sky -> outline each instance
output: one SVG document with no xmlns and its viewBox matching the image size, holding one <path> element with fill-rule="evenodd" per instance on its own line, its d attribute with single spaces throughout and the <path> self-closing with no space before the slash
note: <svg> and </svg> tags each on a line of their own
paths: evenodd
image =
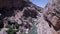
<svg viewBox="0 0 60 34">
<path fill-rule="evenodd" d="M 43 7 L 43 9 L 49 0 L 30 0 L 31 2 L 40 7 Z"/>
</svg>

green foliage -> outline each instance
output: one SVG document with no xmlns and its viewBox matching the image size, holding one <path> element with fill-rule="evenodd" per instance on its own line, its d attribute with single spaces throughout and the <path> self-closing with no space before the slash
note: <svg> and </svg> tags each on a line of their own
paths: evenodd
<svg viewBox="0 0 60 34">
<path fill-rule="evenodd" d="M 33 26 L 31 30 L 30 30 L 28 34 L 37 34 L 37 29 L 35 23 L 37 22 L 33 21 L 32 22 Z"/>
<path fill-rule="evenodd" d="M 30 29 L 28 34 L 37 34 L 37 30 L 36 25 L 37 22 L 33 20 L 32 19 L 31 17 L 29 20 L 32 24 L 32 26 L 33 24 L 32 29 Z"/>
<path fill-rule="evenodd" d="M 5 27 L 10 29 L 6 32 L 9 34 L 16 34 L 16 31 L 18 31 L 19 26 L 18 23 L 14 23 L 16 24 L 8 25 Z M 32 23 L 33 27 L 32 25 L 32 29 L 29 30 L 28 34 L 37 34 L 37 31 L 35 23 L 37 23 L 31 19 L 33 18 L 31 18 L 30 17 L 29 22 Z M 27 20 L 27 18 L 25 17 L 23 17 L 19 19 L 22 21 L 23 24 L 24 20 Z M 23 31 L 23 32 L 19 34 L 25 34 L 27 33 L 22 33 L 26 31 Z M 17 30 L 15 30 L 16 28 Z"/>
<path fill-rule="evenodd" d="M 8 29 L 7 33 L 10 34 L 16 34 L 16 30 L 17 31 L 19 27 L 18 23 L 17 23 L 10 25 L 9 24 L 5 27 L 7 28 L 8 28 Z"/>
<path fill-rule="evenodd" d="M 19 27 L 18 22 L 17 24 L 16 22 L 14 26 L 17 30 Z"/>
<path fill-rule="evenodd" d="M 10 27 L 7 33 L 10 34 L 16 34 L 16 31 L 11 27 Z"/>
<path fill-rule="evenodd" d="M 12 26 L 8 25 L 7 24 L 6 28 L 10 28 Z"/>
</svg>

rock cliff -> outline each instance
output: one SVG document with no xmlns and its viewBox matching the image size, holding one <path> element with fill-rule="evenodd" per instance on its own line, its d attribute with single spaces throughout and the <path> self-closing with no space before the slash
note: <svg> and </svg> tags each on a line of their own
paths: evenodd
<svg viewBox="0 0 60 34">
<path fill-rule="evenodd" d="M 60 31 L 60 1 L 59 3 L 60 0 L 49 0 L 51 1 L 47 3 L 45 7 L 45 8 L 40 7 L 36 5 L 31 2 L 29 1 L 31 0 L 0 0 L 0 34 L 59 34 L 60 33 L 59 29 Z"/>
<path fill-rule="evenodd" d="M 51 26 L 52 25 L 55 31 L 59 31 L 60 29 L 60 23 L 59 25 L 60 21 L 60 1 L 59 3 L 60 0 L 50 0 L 52 1 L 48 2 L 46 6 L 45 5 L 44 13 L 43 13 L 46 21 L 47 20 L 49 22 L 50 28 Z"/>
</svg>

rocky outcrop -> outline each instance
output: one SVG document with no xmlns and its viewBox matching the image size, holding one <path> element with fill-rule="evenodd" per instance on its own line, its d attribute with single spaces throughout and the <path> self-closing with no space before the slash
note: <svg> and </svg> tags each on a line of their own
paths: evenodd
<svg viewBox="0 0 60 34">
<path fill-rule="evenodd" d="M 0 34 L 2 33 L 2 34 L 58 34 L 60 32 L 59 30 L 60 30 L 60 12 L 59 11 L 60 11 L 60 2 L 59 2 L 60 0 L 51 0 L 52 1 L 47 3 L 47 5 L 45 6 L 45 8 L 41 8 L 41 7 L 36 6 L 36 5 L 31 2 L 29 0 L 0 0 Z M 4 29 L 5 28 L 5 29 Z M 4 32 L 4 33 L 3 33 Z"/>
<path fill-rule="evenodd" d="M 34 34 L 35 33 L 36 34 L 37 32 L 35 32 L 36 31 L 36 26 L 34 25 L 35 24 L 34 19 L 37 19 L 38 12 L 40 12 L 43 8 L 37 6 L 28 0 L 0 0 L 0 16 L 1 18 L 0 18 L 0 23 L 1 23 L 0 25 L 1 25 L 1 28 L 0 28 L 0 34 L 2 33 L 2 34 L 5 34 L 6 33 L 6 34 L 28 34 L 29 33 L 30 34 L 32 32 L 32 34 Z M 2 31 L 3 30 L 3 28 L 9 29 L 8 30 Z M 5 32 L 5 33 L 2 32 Z M 8 31 L 6 32 L 6 31 Z M 3 2 L 3 3 L 2 3 Z M 3 24 L 3 25 L 2 24 Z M 33 31 L 32 30 L 33 30 Z M 30 31 L 30 32 L 29 31 Z M 33 32 L 34 32 L 34 33 Z"/>
<path fill-rule="evenodd" d="M 58 31 L 60 30 L 60 23 L 59 25 L 60 21 L 59 23 L 60 19 L 60 3 L 59 5 L 60 1 L 59 3 L 60 0 L 51 0 L 51 2 L 47 3 L 47 4 L 44 11 L 44 15 L 45 19 L 49 22 L 47 23 L 50 23 L 50 27 L 52 25 L 55 30 Z"/>
</svg>

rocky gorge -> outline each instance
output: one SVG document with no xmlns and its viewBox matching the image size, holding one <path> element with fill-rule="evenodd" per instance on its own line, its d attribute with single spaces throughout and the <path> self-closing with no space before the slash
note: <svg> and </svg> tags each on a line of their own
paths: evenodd
<svg viewBox="0 0 60 34">
<path fill-rule="evenodd" d="M 0 34 L 60 34 L 60 1 L 59 3 L 60 0 L 50 0 L 46 5 L 44 8 L 40 7 L 36 5 L 31 2 L 29 1 L 31 0 L 0 0 Z"/>
</svg>

